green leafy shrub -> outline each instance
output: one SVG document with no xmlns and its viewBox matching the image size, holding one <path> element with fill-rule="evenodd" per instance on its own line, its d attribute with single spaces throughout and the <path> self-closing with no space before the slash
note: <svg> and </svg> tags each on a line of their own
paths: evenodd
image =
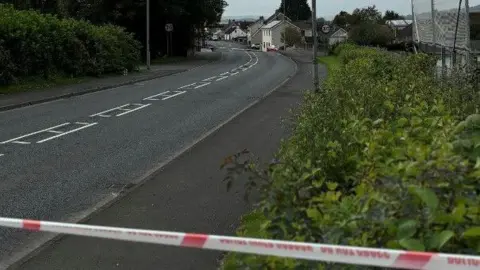
<svg viewBox="0 0 480 270">
<path fill-rule="evenodd" d="M 52 15 L 43 15 L 34 11 L 25 11 L 15 10 L 11 5 L 0 5 L 0 57 L 9 58 L 10 62 L 2 61 L 0 69 L 9 71 L 0 73 L 0 79 L 5 85 L 13 82 L 12 78 L 20 79 L 24 77 L 37 76 L 49 77 L 56 74 L 61 74 L 73 76 L 92 75 L 121 72 L 125 69 L 132 70 L 138 65 L 140 57 L 140 43 L 135 40 L 132 34 L 125 32 L 122 28 L 112 25 L 96 26 L 84 21 L 69 19 L 60 19 Z"/>
<path fill-rule="evenodd" d="M 292 136 L 284 142 L 277 156 L 277 161 L 264 170 L 240 160 L 241 154 L 227 159 L 226 165 L 229 169 L 226 180 L 231 183 L 240 171 L 246 171 L 252 175 L 247 183 L 247 190 L 260 187 L 261 200 L 258 211 L 265 214 L 257 230 L 263 232 L 250 235 L 277 239 L 372 247 L 470 254 L 480 254 L 480 115 L 471 115 L 463 122 L 464 117 L 477 111 L 479 104 L 474 100 L 464 100 L 460 90 L 439 86 L 432 75 L 433 60 L 425 55 L 397 56 L 379 50 L 340 44 L 336 52 L 344 64 L 330 73 L 319 94 L 307 93 L 301 112 L 296 117 L 297 123 Z M 358 266 L 333 265 L 289 259 L 236 254 L 227 258 L 226 266 L 239 269 L 357 269 Z"/>
</svg>

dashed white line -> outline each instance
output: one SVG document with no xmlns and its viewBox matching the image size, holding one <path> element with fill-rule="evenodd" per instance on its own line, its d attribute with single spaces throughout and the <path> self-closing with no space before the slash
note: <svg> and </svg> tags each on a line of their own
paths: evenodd
<svg viewBox="0 0 480 270">
<path fill-rule="evenodd" d="M 5 155 L 0 153 L 0 157 L 1 157 Z"/>
<path fill-rule="evenodd" d="M 131 104 L 133 105 L 140 106 L 138 107 L 137 108 L 126 111 L 115 116 L 119 117 L 130 113 L 144 108 L 149 106 L 152 104 Z"/>
<path fill-rule="evenodd" d="M 102 111 L 102 112 L 91 115 L 89 116 L 92 117 L 98 116 L 101 117 L 111 117 L 110 115 L 106 115 L 104 114 L 112 111 L 118 110 L 125 107 L 129 106 L 131 104 L 125 104 L 121 106 L 120 106 L 104 111 Z"/>
<path fill-rule="evenodd" d="M 185 85 L 181 87 L 177 88 L 179 89 L 182 89 L 192 86 L 196 84 L 196 82 L 188 85 Z"/>
<path fill-rule="evenodd" d="M 160 99 L 156 99 L 156 97 L 164 95 L 170 92 L 171 91 L 167 91 L 157 94 L 153 95 L 143 99 L 144 100 L 148 100 L 157 101 Z"/>
<path fill-rule="evenodd" d="M 220 81 L 225 79 L 229 77 L 227 76 L 223 76 L 218 79 L 215 81 Z"/>
<path fill-rule="evenodd" d="M 95 125 L 99 123 L 94 122 L 87 125 L 84 125 L 81 127 L 68 131 L 62 133 L 45 139 L 36 142 L 39 144 L 55 139 L 66 135 L 72 133 L 76 132 L 81 130 Z M 76 122 L 76 124 L 79 124 L 79 122 Z"/>
<path fill-rule="evenodd" d="M 10 143 L 18 144 L 27 145 L 32 143 L 29 142 L 21 141 L 15 140 L 17 141 L 13 141 Z"/>
<path fill-rule="evenodd" d="M 203 81 L 211 81 L 215 79 L 216 77 L 217 79 L 217 76 L 214 76 L 210 77 L 206 79 L 202 80 Z"/>
<path fill-rule="evenodd" d="M 175 91 L 176 93 L 172 95 L 162 98 L 162 100 L 166 100 L 177 96 L 183 94 L 187 92 L 185 91 Z"/>
<path fill-rule="evenodd" d="M 20 139 L 24 138 L 41 133 L 57 128 L 65 126 L 71 124 L 68 122 L 56 126 L 41 130 L 24 135 L 2 142 L 0 142 L 0 144 L 4 144 L 12 142 L 12 143 L 25 144 L 29 144 L 29 142 L 25 142 L 19 141 Z"/>
<path fill-rule="evenodd" d="M 196 89 L 197 89 L 205 86 L 211 84 L 211 82 L 207 82 L 203 83 L 193 88 Z"/>
<path fill-rule="evenodd" d="M 232 73 L 231 76 L 233 76 L 239 74 L 238 70 L 237 72 Z"/>
<path fill-rule="evenodd" d="M 225 72 L 220 74 L 222 76 L 224 76 L 230 73 L 231 72 Z"/>
</svg>

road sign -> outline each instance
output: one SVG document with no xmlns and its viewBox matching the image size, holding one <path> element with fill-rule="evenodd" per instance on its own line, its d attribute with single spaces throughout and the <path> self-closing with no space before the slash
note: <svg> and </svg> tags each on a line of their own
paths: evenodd
<svg viewBox="0 0 480 270">
<path fill-rule="evenodd" d="M 172 32 L 173 30 L 173 24 L 169 23 L 168 22 L 165 26 L 165 30 L 168 32 Z"/>
<path fill-rule="evenodd" d="M 324 34 L 328 34 L 330 31 L 331 30 L 329 25 L 323 25 L 321 29 L 321 30 Z"/>
</svg>

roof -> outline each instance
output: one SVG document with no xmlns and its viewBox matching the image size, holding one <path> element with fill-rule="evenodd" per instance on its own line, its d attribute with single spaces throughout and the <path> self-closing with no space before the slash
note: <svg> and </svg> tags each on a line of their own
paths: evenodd
<svg viewBox="0 0 480 270">
<path fill-rule="evenodd" d="M 387 20 L 386 23 L 387 24 L 391 26 L 398 27 L 407 26 L 413 23 L 413 20 Z"/>
<path fill-rule="evenodd" d="M 303 30 L 310 29 L 312 29 L 312 23 L 307 21 L 295 21 L 291 23 Z"/>
<path fill-rule="evenodd" d="M 225 34 L 229 35 L 230 34 L 237 28 L 235 27 L 232 27 L 228 28 L 225 32 Z"/>
<path fill-rule="evenodd" d="M 262 27 L 263 29 L 267 29 L 272 28 L 276 26 L 282 22 L 283 21 L 275 20 L 267 24 Z"/>
</svg>

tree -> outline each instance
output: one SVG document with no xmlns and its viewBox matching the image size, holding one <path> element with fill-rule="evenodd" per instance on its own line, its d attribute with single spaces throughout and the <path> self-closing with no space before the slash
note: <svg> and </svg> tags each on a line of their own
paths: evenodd
<svg viewBox="0 0 480 270">
<path fill-rule="evenodd" d="M 284 13 L 284 8 L 285 6 L 285 15 L 292 20 L 295 21 L 303 20 L 307 20 L 311 18 L 312 12 L 310 7 L 307 2 L 307 0 L 282 0 L 280 6 L 277 10 L 277 12 L 279 12 Z"/>
<path fill-rule="evenodd" d="M 384 21 L 393 20 L 400 20 L 405 18 L 394 11 L 392 10 L 387 10 L 384 15 L 383 18 Z"/>
<path fill-rule="evenodd" d="M 164 27 L 165 23 L 172 23 L 174 27 L 172 47 L 174 55 L 186 55 L 187 50 L 192 47 L 195 36 L 195 29 L 203 29 L 205 25 L 217 23 L 220 19 L 227 4 L 224 0 L 150 0 L 151 19 L 150 23 L 151 27 L 151 51 L 153 56 L 166 51 L 166 35 Z M 137 39 L 145 45 L 146 34 L 145 30 L 146 10 L 146 0 L 34 0 L 0 0 L 0 2 L 13 4 L 18 9 L 36 9 L 43 13 L 53 13 L 63 17 L 70 17 L 87 20 L 95 24 L 102 24 L 111 23 L 124 27 L 130 32 L 134 33 Z"/>
<path fill-rule="evenodd" d="M 373 6 L 369 6 L 366 8 L 361 8 L 363 9 L 356 8 L 353 12 L 350 18 L 350 24 L 355 25 L 359 25 L 359 24 L 368 22 L 373 23 L 380 23 L 382 20 L 382 16 L 381 11 L 380 13 L 374 4 Z"/>
<path fill-rule="evenodd" d="M 284 29 L 286 30 L 281 33 L 281 42 L 285 44 L 288 47 L 290 47 L 294 45 L 300 45 L 302 42 L 302 37 L 300 31 L 298 31 L 298 29 L 289 26 Z"/>
<path fill-rule="evenodd" d="M 342 28 L 347 28 L 347 27 L 349 24 L 350 19 L 351 15 L 347 12 L 345 11 L 341 11 L 340 13 L 335 16 L 333 20 L 333 24 L 338 26 Z"/>
<path fill-rule="evenodd" d="M 384 46 L 390 43 L 394 38 L 394 34 L 392 30 L 388 26 L 379 24 L 372 22 L 361 22 L 363 23 L 353 26 L 349 34 L 349 39 L 359 45 L 366 46 Z"/>
</svg>

